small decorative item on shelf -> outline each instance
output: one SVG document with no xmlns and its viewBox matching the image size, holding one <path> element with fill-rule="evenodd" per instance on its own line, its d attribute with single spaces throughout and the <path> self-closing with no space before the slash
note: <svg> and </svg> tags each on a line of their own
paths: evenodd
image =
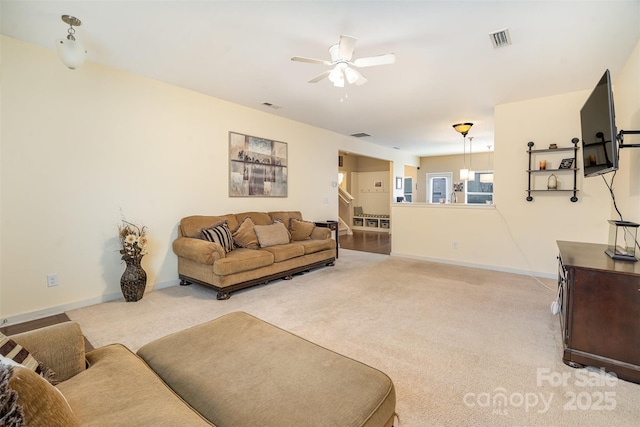
<svg viewBox="0 0 640 427">
<path fill-rule="evenodd" d="M 557 188 L 557 177 L 553 174 L 551 174 L 548 179 L 548 183 L 547 188 L 549 190 L 556 190 Z"/>
<path fill-rule="evenodd" d="M 549 147 L 549 149 L 556 149 L 558 148 L 557 144 L 553 143 L 555 144 L 550 144 Z"/>
<path fill-rule="evenodd" d="M 547 163 L 546 160 L 540 160 L 539 163 L 539 169 L 542 170 L 546 170 Z"/>
<path fill-rule="evenodd" d="M 559 169 L 571 169 L 573 166 L 574 159 L 572 158 L 565 158 L 564 160 L 563 158 L 559 166 Z"/>
<path fill-rule="evenodd" d="M 121 289 L 126 302 L 134 302 L 139 300 L 143 297 L 146 287 L 147 275 L 141 265 L 142 257 L 147 254 L 147 247 L 146 226 L 140 227 L 127 221 L 123 220 L 123 224 L 119 226 L 119 236 L 121 243 L 122 249 L 120 250 L 121 258 L 126 263 L 126 267 L 121 279 Z"/>
</svg>

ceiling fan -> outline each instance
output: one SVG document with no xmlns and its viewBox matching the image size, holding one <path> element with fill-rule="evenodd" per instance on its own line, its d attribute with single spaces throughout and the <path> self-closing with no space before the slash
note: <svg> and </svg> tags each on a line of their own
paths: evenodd
<svg viewBox="0 0 640 427">
<path fill-rule="evenodd" d="M 391 64 L 395 63 L 395 54 L 391 53 L 370 57 L 356 59 L 352 61 L 353 54 L 355 50 L 357 39 L 350 36 L 341 35 L 339 43 L 331 46 L 329 50 L 331 61 L 295 56 L 290 59 L 294 61 L 333 66 L 333 69 L 325 71 L 308 82 L 315 83 L 327 77 L 337 87 L 344 87 L 345 80 L 350 84 L 362 85 L 368 80 L 356 69 L 373 66 Z"/>
</svg>

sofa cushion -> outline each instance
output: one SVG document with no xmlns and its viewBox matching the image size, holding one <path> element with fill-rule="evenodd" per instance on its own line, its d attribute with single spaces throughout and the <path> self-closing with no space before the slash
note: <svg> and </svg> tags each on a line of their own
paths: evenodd
<svg viewBox="0 0 640 427">
<path fill-rule="evenodd" d="M 255 225 L 267 225 L 272 223 L 273 221 L 267 213 L 263 212 L 245 212 L 236 214 L 237 223 L 241 223 L 248 215 L 251 219 Z"/>
<path fill-rule="evenodd" d="M 15 342 L 30 350 L 31 354 L 40 362 L 55 372 L 54 381 L 64 381 L 86 369 L 85 348 L 85 340 L 78 322 L 69 321 L 10 336 Z"/>
<path fill-rule="evenodd" d="M 105 346 L 87 353 L 87 358 L 91 367 L 57 386 L 64 395 L 82 426 L 108 426 L 207 426 L 211 425 L 196 412 L 169 388 L 162 381 L 142 360 L 121 344 L 114 344 Z M 177 359 L 173 364 L 180 365 Z"/>
<path fill-rule="evenodd" d="M 201 232 L 201 238 L 210 242 L 217 243 L 221 245 L 224 249 L 225 253 L 230 252 L 233 248 L 233 241 L 232 234 L 228 227 L 227 221 L 224 221 L 223 223 L 214 227 L 203 229 Z"/>
<path fill-rule="evenodd" d="M 327 239 L 332 239 L 332 232 L 329 228 L 323 227 L 315 227 L 310 237 L 312 239 L 324 240 Z"/>
<path fill-rule="evenodd" d="M 256 249 L 260 248 L 258 239 L 256 234 L 254 230 L 255 225 L 251 217 L 247 216 L 241 222 L 239 226 L 233 233 L 233 239 L 234 243 L 237 247 L 251 249 Z"/>
<path fill-rule="evenodd" d="M 378 370 L 319 346 L 245 313 L 236 312 L 154 341 L 142 347 L 138 353 L 159 376 L 178 394 L 208 419 L 217 425 L 234 426 L 381 426 L 393 418 L 395 410 L 395 389 L 389 377 Z M 188 348 L 193 363 L 178 363 L 185 357 L 184 348 Z"/>
<path fill-rule="evenodd" d="M 274 263 L 274 256 L 272 253 L 265 250 L 256 250 L 241 248 L 235 249 L 224 258 L 216 261 L 213 266 L 213 273 L 219 276 L 224 276 L 240 272 L 256 269 L 262 267 L 268 266 Z"/>
<path fill-rule="evenodd" d="M 304 247 L 304 253 L 309 254 L 319 252 L 324 250 L 331 249 L 335 250 L 336 244 L 334 240 L 330 239 L 318 240 L 313 239 L 307 240 L 297 241 L 291 244 L 300 245 Z"/>
<path fill-rule="evenodd" d="M 253 228 L 256 234 L 261 248 L 271 247 L 270 246 L 287 244 L 290 242 L 291 236 L 285 225 L 281 222 L 274 222 L 273 224 L 267 225 L 257 225 Z"/>
<path fill-rule="evenodd" d="M 268 213 L 272 220 L 273 221 L 279 220 L 284 223 L 288 228 L 290 223 L 291 218 L 296 218 L 294 219 L 303 220 L 302 215 L 300 211 L 277 211 L 273 212 Z"/>
<path fill-rule="evenodd" d="M 289 229 L 291 233 L 292 240 L 295 241 L 305 240 L 309 239 L 315 227 L 315 223 L 306 221 L 302 221 L 295 218 L 290 219 Z"/>
<path fill-rule="evenodd" d="M 234 214 L 218 216 L 206 216 L 196 215 L 183 218 L 180 223 L 180 235 L 186 237 L 199 238 L 201 230 L 207 228 L 217 225 L 225 221 L 227 221 L 229 229 L 233 230 L 238 227 L 239 223 Z"/>
<path fill-rule="evenodd" d="M 35 427 L 41 426 L 44 427 L 68 427 L 79 426 L 80 424 L 61 392 L 43 378 L 31 370 L 23 367 L 14 367 L 12 376 L 9 381 L 10 388 L 17 392 L 18 398 L 17 403 L 22 406 L 24 417 L 25 425 Z"/>
<path fill-rule="evenodd" d="M 45 366 L 40 362 L 26 349 L 12 339 L 0 333 L 0 355 L 17 364 L 36 373 L 38 375 L 47 378 L 47 380 L 52 380 L 54 376 L 54 372 Z"/>
<path fill-rule="evenodd" d="M 269 247 L 263 248 L 262 247 L 261 251 L 267 251 L 273 254 L 275 263 L 288 260 L 294 258 L 304 256 L 304 248 L 302 245 L 290 244 L 284 245 L 277 245 Z"/>
</svg>

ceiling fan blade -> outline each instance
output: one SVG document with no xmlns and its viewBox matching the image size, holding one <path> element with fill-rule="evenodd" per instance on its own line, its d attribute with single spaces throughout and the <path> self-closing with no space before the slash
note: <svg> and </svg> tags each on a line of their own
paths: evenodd
<svg viewBox="0 0 640 427">
<path fill-rule="evenodd" d="M 364 58 L 360 58 L 354 61 L 353 65 L 357 67 L 366 67 L 382 65 L 391 64 L 395 63 L 395 54 L 391 53 L 377 56 Z"/>
<path fill-rule="evenodd" d="M 317 64 L 324 65 L 329 65 L 333 64 L 329 61 L 311 58 L 294 56 L 296 57 L 291 57 L 291 61 L 295 61 L 302 62 Z"/>
<path fill-rule="evenodd" d="M 329 70 L 328 70 L 317 76 L 308 82 L 311 83 L 316 83 L 321 80 L 329 76 L 329 75 L 331 71 Z"/>
<path fill-rule="evenodd" d="M 352 59 L 353 54 L 355 50 L 357 39 L 350 36 L 341 35 L 339 45 L 339 58 L 349 61 Z"/>
</svg>

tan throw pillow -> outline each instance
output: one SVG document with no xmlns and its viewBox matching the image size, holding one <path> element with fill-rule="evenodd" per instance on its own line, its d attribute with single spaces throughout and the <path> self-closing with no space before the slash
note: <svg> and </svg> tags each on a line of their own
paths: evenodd
<svg viewBox="0 0 640 427">
<path fill-rule="evenodd" d="M 24 415 L 25 425 L 30 426 L 43 426 L 51 427 L 55 426 L 66 427 L 72 427 L 81 425 L 60 391 L 34 372 L 26 368 L 18 367 L 14 367 L 12 376 L 9 381 L 10 388 L 14 390 L 18 393 L 18 398 L 17 403 L 22 407 Z"/>
<path fill-rule="evenodd" d="M 297 241 L 310 239 L 310 236 L 315 228 L 315 224 L 313 222 L 303 221 L 293 218 L 291 218 L 289 228 L 291 233 L 291 237 L 293 241 Z"/>
<path fill-rule="evenodd" d="M 255 225 L 254 224 L 250 217 L 245 217 L 238 228 L 233 234 L 233 238 L 234 244 L 238 247 L 252 249 L 259 249 L 259 244 L 258 239 L 254 230 Z"/>
<path fill-rule="evenodd" d="M 261 248 L 278 245 L 287 244 L 290 242 L 290 235 L 284 224 L 281 222 L 274 222 L 273 224 L 267 225 L 257 225 L 253 228 L 257 236 Z"/>
</svg>

